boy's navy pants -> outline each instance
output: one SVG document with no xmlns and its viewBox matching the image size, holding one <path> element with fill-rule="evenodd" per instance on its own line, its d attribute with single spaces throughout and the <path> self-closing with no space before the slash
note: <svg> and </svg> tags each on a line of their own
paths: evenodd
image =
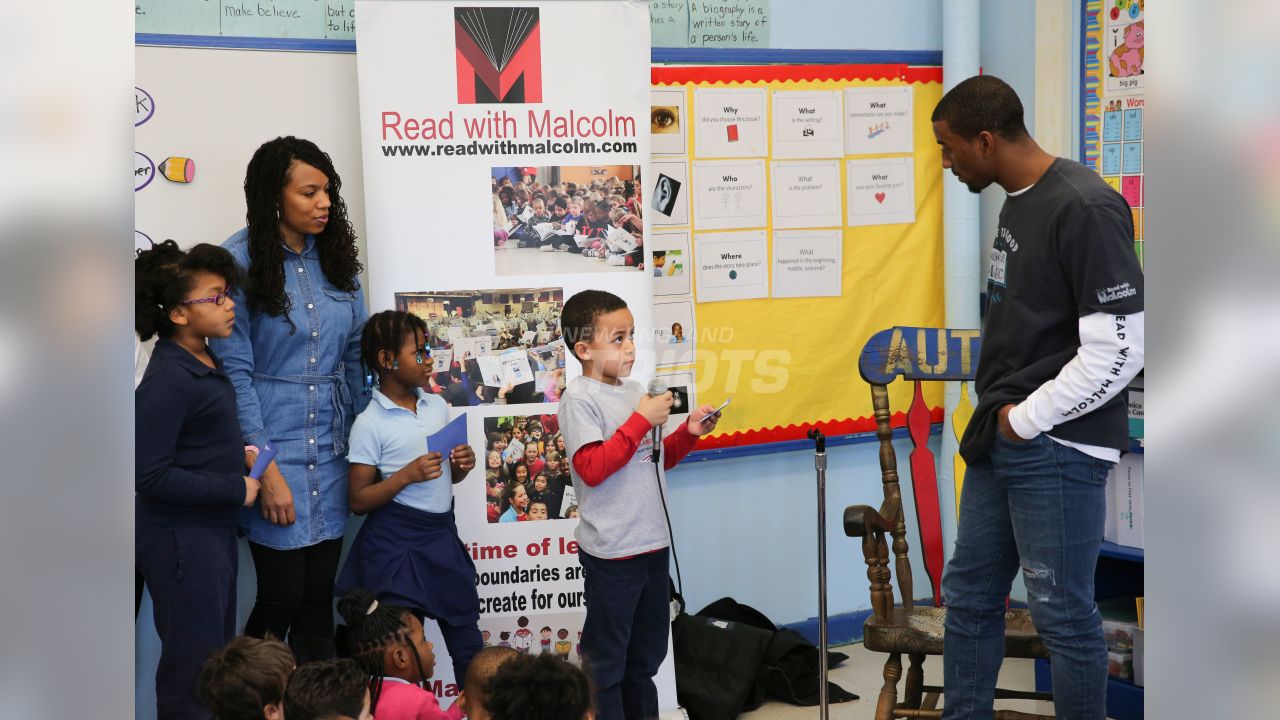
<svg viewBox="0 0 1280 720">
<path fill-rule="evenodd" d="M 582 641 L 584 659 L 597 691 L 596 720 L 639 720 L 658 717 L 658 699 L 654 678 L 667 653 L 670 625 L 669 548 L 657 551 L 619 560 L 599 559 L 580 550 L 579 559 L 583 568 L 586 611 Z"/>
<path fill-rule="evenodd" d="M 136 566 L 142 575 L 153 602 L 155 627 L 163 645 L 156 677 L 157 714 L 160 720 L 195 718 L 208 719 L 212 715 L 198 698 L 196 686 L 202 665 L 212 653 L 226 644 L 235 636 L 236 608 L 237 543 L 235 527 L 164 527 L 140 521 L 135 526 Z"/>
</svg>

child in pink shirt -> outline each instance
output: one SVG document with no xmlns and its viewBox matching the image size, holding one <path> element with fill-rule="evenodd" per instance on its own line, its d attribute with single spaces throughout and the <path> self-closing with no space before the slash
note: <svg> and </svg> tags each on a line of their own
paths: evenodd
<svg viewBox="0 0 1280 720">
<path fill-rule="evenodd" d="M 441 708 L 435 695 L 422 686 L 434 671 L 435 659 L 432 643 L 426 640 L 421 620 L 408 610 L 378 601 L 370 591 L 355 588 L 339 599 L 338 608 L 346 623 L 346 645 L 352 659 L 370 674 L 370 711 L 380 720 L 461 720 L 462 710 L 456 703 L 447 711 Z"/>
</svg>

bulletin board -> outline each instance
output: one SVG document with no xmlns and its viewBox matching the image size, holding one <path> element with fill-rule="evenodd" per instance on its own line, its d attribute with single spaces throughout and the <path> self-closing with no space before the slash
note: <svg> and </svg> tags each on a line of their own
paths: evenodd
<svg viewBox="0 0 1280 720">
<path fill-rule="evenodd" d="M 895 325 L 944 326 L 942 167 L 929 117 L 942 94 L 941 68 L 902 65 L 832 65 L 656 66 L 653 70 L 653 158 L 644 186 L 644 220 L 652 254 L 659 373 L 670 376 L 669 386 L 693 389 L 690 406 L 733 399 L 715 433 L 702 440 L 698 450 L 721 450 L 801 440 L 813 426 L 830 436 L 848 436 L 875 431 L 870 395 L 856 368 L 859 350 L 876 331 Z M 942 422 L 942 388 L 928 388 L 925 395 L 935 423 Z M 891 387 L 892 407 L 908 407 L 910 386 Z M 892 420 L 900 428 L 904 419 L 900 412 Z"/>
<path fill-rule="evenodd" d="M 1083 6 L 1081 88 L 1081 162 L 1101 174 L 1105 181 L 1124 196 L 1132 209 L 1135 233 L 1135 248 L 1140 262 L 1145 263 L 1144 133 L 1145 115 L 1145 0 L 1085 0 Z"/>
</svg>

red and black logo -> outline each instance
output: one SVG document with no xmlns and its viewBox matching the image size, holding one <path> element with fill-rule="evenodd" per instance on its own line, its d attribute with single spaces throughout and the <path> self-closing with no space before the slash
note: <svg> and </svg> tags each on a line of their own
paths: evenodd
<svg viewBox="0 0 1280 720">
<path fill-rule="evenodd" d="M 455 11 L 455 32 L 458 102 L 463 104 L 538 103 L 542 101 L 542 82 L 539 14 L 538 8 L 458 7 Z"/>
</svg>

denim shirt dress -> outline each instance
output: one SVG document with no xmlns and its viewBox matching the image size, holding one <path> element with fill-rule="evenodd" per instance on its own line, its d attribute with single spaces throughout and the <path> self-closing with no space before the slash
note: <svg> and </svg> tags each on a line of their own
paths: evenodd
<svg viewBox="0 0 1280 720">
<path fill-rule="evenodd" d="M 360 364 L 360 337 L 367 317 L 362 288 L 349 292 L 333 286 L 323 274 L 314 237 L 308 234 L 301 255 L 285 246 L 285 288 L 289 301 L 288 316 L 296 330 L 281 316 L 272 316 L 249 309 L 243 288 L 233 288 L 236 322 L 230 338 L 210 340 L 210 345 L 223 361 L 225 371 L 235 387 L 240 428 L 246 444 L 261 445 L 267 438 L 279 449 L 275 460 L 292 493 L 296 522 L 279 527 L 263 517 L 258 506 L 244 510 L 241 521 L 251 541 L 278 550 L 298 549 L 343 536 L 349 512 L 347 442 L 351 421 L 367 404 Z M 223 243 L 243 272 L 249 267 L 248 228 L 239 231 Z"/>
</svg>

